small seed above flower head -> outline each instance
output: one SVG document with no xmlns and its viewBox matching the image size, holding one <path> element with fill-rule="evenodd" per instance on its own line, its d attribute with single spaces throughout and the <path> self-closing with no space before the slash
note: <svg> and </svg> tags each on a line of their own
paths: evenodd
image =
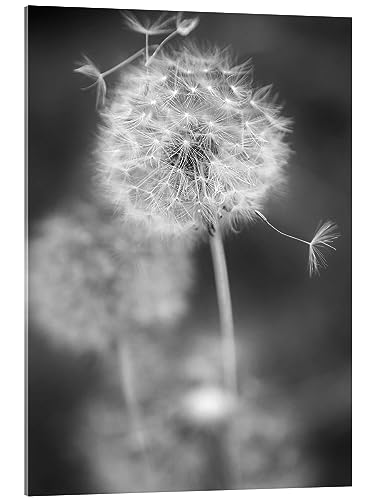
<svg viewBox="0 0 375 500">
<path fill-rule="evenodd" d="M 172 16 L 166 17 L 166 13 L 164 13 L 157 19 L 152 23 L 148 18 L 143 23 L 138 19 L 130 11 L 122 13 L 124 20 L 125 24 L 128 28 L 132 30 L 143 34 L 152 35 L 157 35 L 162 34 L 169 33 L 174 30 L 170 25 L 174 20 L 176 16 Z"/>
<path fill-rule="evenodd" d="M 189 35 L 197 26 L 199 23 L 199 17 L 196 17 L 187 19 L 183 19 L 182 17 L 182 13 L 177 14 L 176 24 L 176 28 L 179 35 L 185 36 Z"/>
</svg>

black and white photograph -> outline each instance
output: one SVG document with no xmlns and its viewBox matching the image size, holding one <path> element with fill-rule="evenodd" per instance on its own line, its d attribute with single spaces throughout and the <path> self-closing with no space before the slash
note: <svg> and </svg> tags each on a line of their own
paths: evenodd
<svg viewBox="0 0 375 500">
<path fill-rule="evenodd" d="M 35 496 L 124 493 L 347 487 L 352 483 L 352 19 L 347 17 L 184 11 L 142 10 L 125 1 L 124 9 L 32 6 L 25 7 L 26 81 L 26 174 L 27 272 L 25 494 Z"/>
</svg>

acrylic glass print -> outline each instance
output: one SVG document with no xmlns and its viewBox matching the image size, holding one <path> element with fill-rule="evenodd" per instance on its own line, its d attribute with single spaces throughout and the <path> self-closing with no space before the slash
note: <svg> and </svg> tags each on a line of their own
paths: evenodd
<svg viewBox="0 0 375 500">
<path fill-rule="evenodd" d="M 33 495 L 335 486 L 351 485 L 351 19 L 340 18 L 42 7 L 26 9 L 28 56 L 28 265 L 29 291 L 26 493 Z"/>
</svg>

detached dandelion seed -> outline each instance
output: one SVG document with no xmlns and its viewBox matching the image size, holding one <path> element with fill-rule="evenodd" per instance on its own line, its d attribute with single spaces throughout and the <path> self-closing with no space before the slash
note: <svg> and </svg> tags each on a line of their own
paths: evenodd
<svg viewBox="0 0 375 500">
<path fill-rule="evenodd" d="M 341 235 L 337 231 L 338 227 L 335 223 L 328 221 L 324 223 L 320 223 L 312 240 L 309 242 L 300 238 L 293 236 L 281 231 L 271 224 L 263 214 L 257 210 L 256 213 L 267 225 L 280 234 L 287 237 L 308 245 L 309 247 L 308 267 L 310 278 L 315 274 L 320 274 L 320 268 L 324 268 L 328 266 L 324 255 L 321 249 L 328 248 L 335 251 L 337 249 L 330 244 Z"/>
<path fill-rule="evenodd" d="M 174 20 L 176 16 L 170 16 L 166 18 L 166 14 L 165 13 L 159 16 L 159 18 L 154 21 L 150 21 L 147 17 L 143 24 L 132 12 L 123 12 L 122 14 L 124 21 L 125 25 L 130 29 L 137 32 L 144 34 L 153 35 L 157 35 L 167 33 L 173 31 L 173 26 L 171 29 L 170 25 Z"/>
<path fill-rule="evenodd" d="M 330 244 L 335 240 L 341 236 L 337 231 L 338 227 L 333 221 L 329 221 L 320 224 L 312 240 L 309 245 L 309 275 L 319 274 L 321 268 L 327 267 L 327 263 L 321 249 L 328 248 L 335 251 L 337 249 Z"/>
<path fill-rule="evenodd" d="M 83 88 L 83 90 L 87 90 L 95 86 L 97 87 L 96 102 L 96 106 L 97 108 L 104 105 L 106 93 L 106 84 L 102 74 L 92 61 L 86 56 L 84 56 L 84 61 L 78 64 L 82 64 L 74 70 L 76 73 L 80 73 L 96 81 L 88 86 Z"/>
<path fill-rule="evenodd" d="M 149 51 L 149 37 L 167 33 L 169 33 L 174 30 L 169 26 L 174 20 L 176 16 L 170 16 L 166 18 L 166 14 L 162 14 L 156 21 L 152 22 L 147 18 L 144 23 L 141 23 L 132 13 L 128 12 L 123 12 L 123 16 L 125 24 L 128 28 L 132 30 L 145 35 L 145 44 L 146 64 L 148 63 Z"/>
</svg>

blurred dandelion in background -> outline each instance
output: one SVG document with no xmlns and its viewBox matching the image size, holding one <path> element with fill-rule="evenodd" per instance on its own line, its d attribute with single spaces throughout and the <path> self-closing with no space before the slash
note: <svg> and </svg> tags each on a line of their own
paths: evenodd
<svg viewBox="0 0 375 500">
<path fill-rule="evenodd" d="M 79 202 L 66 210 L 57 212 L 43 221 L 30 248 L 30 305 L 36 321 L 47 329 L 53 343 L 69 346 L 76 351 L 95 350 L 99 352 L 108 348 L 115 339 L 130 330 L 151 327 L 166 328 L 176 323 L 187 311 L 187 294 L 192 283 L 192 266 L 189 246 L 176 240 L 167 243 L 139 231 L 136 226 L 124 224 L 97 203 Z"/>
<path fill-rule="evenodd" d="M 98 203 L 79 202 L 64 213 L 58 213 L 45 220 L 41 226 L 39 235 L 30 247 L 30 304 L 35 323 L 40 325 L 55 345 L 69 348 L 76 352 L 94 351 L 102 355 L 114 348 L 118 357 L 120 376 L 127 409 L 130 415 L 133 431 L 138 437 L 139 446 L 145 450 L 141 413 L 136 386 L 137 372 L 133 367 L 134 351 L 133 336 L 151 327 L 161 330 L 173 327 L 187 310 L 187 293 L 190 287 L 192 278 L 189 246 L 176 241 L 165 242 L 139 231 L 136 226 L 124 224 L 107 214 L 105 208 Z"/>
</svg>

